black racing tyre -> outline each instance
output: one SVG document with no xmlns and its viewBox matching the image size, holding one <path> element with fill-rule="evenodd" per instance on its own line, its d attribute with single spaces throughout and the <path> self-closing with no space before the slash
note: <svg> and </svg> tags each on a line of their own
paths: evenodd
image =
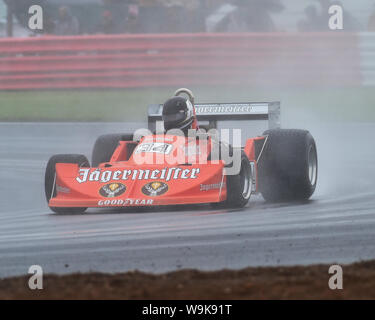
<svg viewBox="0 0 375 320">
<path fill-rule="evenodd" d="M 242 150 L 241 152 L 241 163 L 240 172 L 236 175 L 227 175 L 226 179 L 227 189 L 227 198 L 225 201 L 218 203 L 212 203 L 213 208 L 241 208 L 245 206 L 248 202 L 250 198 L 252 190 L 253 172 L 249 160 L 246 155 Z"/>
<path fill-rule="evenodd" d="M 288 129 L 265 130 L 264 134 L 267 138 L 265 146 L 258 163 L 258 174 L 260 191 L 265 200 L 269 202 L 301 201 L 309 199 L 315 190 L 317 182 L 318 164 L 317 149 L 314 139 L 310 133 L 306 130 Z"/>
<path fill-rule="evenodd" d="M 99 164 L 110 161 L 111 158 L 120 141 L 133 141 L 133 134 L 107 134 L 98 137 L 94 145 L 92 156 L 92 160 L 91 162 L 93 167 L 97 167 Z"/>
<path fill-rule="evenodd" d="M 56 196 L 56 190 L 55 175 L 56 171 L 55 167 L 56 163 L 74 163 L 79 165 L 79 167 L 90 167 L 89 162 L 87 158 L 83 155 L 77 154 L 59 154 L 51 157 L 48 162 L 45 173 L 45 192 L 47 204 L 51 198 Z M 57 213 L 82 213 L 88 208 L 82 207 L 50 207 L 51 210 Z"/>
</svg>

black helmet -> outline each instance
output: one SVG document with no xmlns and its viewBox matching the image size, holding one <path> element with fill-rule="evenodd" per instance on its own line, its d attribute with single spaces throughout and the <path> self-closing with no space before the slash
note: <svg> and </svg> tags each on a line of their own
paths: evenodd
<svg viewBox="0 0 375 320">
<path fill-rule="evenodd" d="M 194 120 L 194 114 L 193 107 L 190 101 L 187 100 L 182 97 L 175 96 L 169 99 L 164 103 L 163 107 L 162 116 L 164 123 L 164 127 L 166 131 L 173 129 L 179 129 L 186 133 L 188 129 L 190 129 Z"/>
</svg>

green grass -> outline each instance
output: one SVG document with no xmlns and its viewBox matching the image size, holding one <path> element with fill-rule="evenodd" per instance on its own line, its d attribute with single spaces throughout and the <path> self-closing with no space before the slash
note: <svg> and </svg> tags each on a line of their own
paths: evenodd
<svg viewBox="0 0 375 320">
<path fill-rule="evenodd" d="M 152 103 L 161 103 L 171 96 L 176 88 L 161 88 L 157 89 L 98 90 L 94 91 L 43 91 L 11 92 L 0 92 L 0 121 L 137 121 L 146 119 L 147 106 Z M 192 88 L 198 102 L 235 102 L 280 100 L 282 104 L 282 114 L 284 119 L 293 118 L 297 114 L 299 120 L 306 120 L 315 119 L 323 121 L 341 121 L 345 120 L 356 121 L 375 121 L 375 90 L 371 88 L 299 89 L 283 89 L 279 88 L 259 89 L 222 87 L 218 88 Z"/>
</svg>

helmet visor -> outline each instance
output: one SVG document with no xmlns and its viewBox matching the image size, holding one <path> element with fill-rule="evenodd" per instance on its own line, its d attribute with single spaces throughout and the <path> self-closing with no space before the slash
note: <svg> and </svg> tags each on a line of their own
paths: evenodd
<svg viewBox="0 0 375 320">
<path fill-rule="evenodd" d="M 163 114 L 163 116 L 162 117 L 164 122 L 173 123 L 178 123 L 183 121 L 186 120 L 186 113 L 182 110 L 176 113 L 170 114 Z"/>
</svg>

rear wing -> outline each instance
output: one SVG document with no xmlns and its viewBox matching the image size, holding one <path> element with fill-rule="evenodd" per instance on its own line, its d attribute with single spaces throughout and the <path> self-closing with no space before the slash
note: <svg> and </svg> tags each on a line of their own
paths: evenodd
<svg viewBox="0 0 375 320">
<path fill-rule="evenodd" d="M 269 129 L 273 129 L 280 128 L 280 102 L 252 102 L 250 103 L 222 103 L 212 104 L 208 103 L 204 104 L 196 104 L 195 107 L 197 119 L 199 121 L 208 121 L 210 128 L 217 128 L 217 121 L 253 120 L 268 120 L 268 125 Z M 162 112 L 163 104 L 154 104 L 149 106 L 148 111 L 148 126 L 149 130 L 154 131 L 156 130 L 156 121 L 162 121 Z"/>
</svg>

